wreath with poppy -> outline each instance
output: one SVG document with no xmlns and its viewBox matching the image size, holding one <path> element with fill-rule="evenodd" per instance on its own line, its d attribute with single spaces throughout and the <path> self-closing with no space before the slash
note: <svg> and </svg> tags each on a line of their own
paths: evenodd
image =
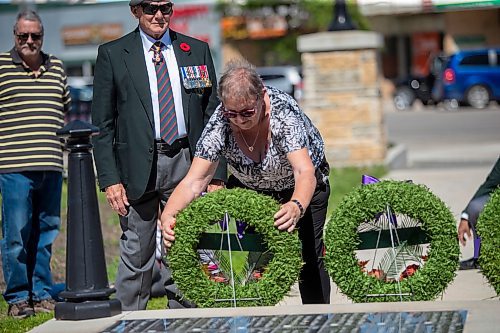
<svg viewBox="0 0 500 333">
<path fill-rule="evenodd" d="M 371 302 L 420 301 L 433 300 L 441 294 L 455 277 L 459 256 L 459 250 L 454 217 L 444 203 L 424 186 L 402 181 L 383 181 L 373 184 L 360 186 L 346 195 L 332 215 L 325 229 L 324 239 L 326 248 L 325 265 L 332 279 L 343 293 L 355 302 Z M 397 279 L 391 281 L 381 278 L 382 272 L 376 269 L 366 273 L 363 268 L 366 262 L 360 263 L 355 255 L 360 243 L 358 226 L 366 221 L 375 221 L 380 214 L 387 211 L 387 206 L 391 209 L 393 216 L 406 216 L 411 220 L 417 221 L 430 240 L 427 255 L 423 257 L 425 265 L 408 265 Z"/>
<path fill-rule="evenodd" d="M 500 295 L 500 187 L 494 191 L 479 217 L 477 225 L 477 230 L 478 234 L 481 238 L 481 248 L 479 258 L 480 269 L 487 279 L 498 295 Z"/>
<path fill-rule="evenodd" d="M 198 198 L 176 216 L 176 239 L 168 254 L 167 259 L 172 270 L 173 278 L 185 298 L 193 302 L 199 307 L 230 307 L 235 306 L 234 299 L 237 307 L 246 306 L 268 306 L 277 304 L 289 291 L 292 285 L 297 281 L 302 264 L 301 253 L 301 244 L 297 232 L 289 233 L 285 231 L 279 231 L 274 225 L 274 215 L 280 208 L 279 203 L 272 198 L 251 190 L 235 188 L 215 191 Z M 204 271 L 199 259 L 197 248 L 201 235 L 212 225 L 223 219 L 226 212 L 234 219 L 244 221 L 263 237 L 269 251 L 274 254 L 261 277 L 244 285 L 234 285 L 234 295 L 231 285 L 213 281 Z"/>
<path fill-rule="evenodd" d="M 185 52 L 189 52 L 191 48 L 190 45 L 184 42 L 180 44 L 180 46 L 181 50 Z"/>
</svg>

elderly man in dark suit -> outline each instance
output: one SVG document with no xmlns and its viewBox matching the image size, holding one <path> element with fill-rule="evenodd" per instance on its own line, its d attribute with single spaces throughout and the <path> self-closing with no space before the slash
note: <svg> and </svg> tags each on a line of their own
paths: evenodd
<svg viewBox="0 0 500 333">
<path fill-rule="evenodd" d="M 185 175 L 191 163 L 192 153 L 204 127 L 218 103 L 216 88 L 217 81 L 211 53 L 206 43 L 170 30 L 169 25 L 173 10 L 173 3 L 165 0 L 155 1 L 131 0 L 129 4 L 132 13 L 139 21 L 138 28 L 121 38 L 100 46 L 95 69 L 92 123 L 100 128 L 100 133 L 93 139 L 94 151 L 100 189 L 105 191 L 109 204 L 120 216 L 120 224 L 123 231 L 120 242 L 120 260 L 116 282 L 117 296 L 124 310 L 136 310 L 145 309 L 150 295 L 152 271 L 155 260 L 155 238 L 159 207 L 163 207 L 175 187 Z M 224 164 L 217 172 L 217 177 L 209 186 L 209 191 L 222 187 L 226 176 L 226 169 Z M 173 299 L 168 301 L 171 308 L 179 305 Z"/>
</svg>

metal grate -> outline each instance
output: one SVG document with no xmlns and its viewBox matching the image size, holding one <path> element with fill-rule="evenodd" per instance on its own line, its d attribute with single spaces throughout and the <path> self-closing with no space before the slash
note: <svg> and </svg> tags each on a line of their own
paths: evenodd
<svg viewBox="0 0 500 333">
<path fill-rule="evenodd" d="M 242 333 L 272 333 L 276 332 L 285 333 L 302 333 L 311 332 L 323 333 L 327 332 L 388 333 L 418 333 L 463 332 L 467 311 L 408 312 L 366 313 L 353 313 L 294 315 L 264 316 L 231 317 L 193 318 L 179 318 L 140 320 L 123 320 L 106 329 L 101 333 L 121 333 L 144 332 L 151 333 L 170 332 L 189 333 L 193 332 Z"/>
</svg>

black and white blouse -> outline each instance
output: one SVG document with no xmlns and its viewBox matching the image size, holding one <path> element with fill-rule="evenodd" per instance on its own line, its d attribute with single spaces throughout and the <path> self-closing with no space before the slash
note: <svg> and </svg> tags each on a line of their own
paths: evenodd
<svg viewBox="0 0 500 333">
<path fill-rule="evenodd" d="M 261 162 L 255 162 L 244 154 L 237 144 L 228 120 L 223 116 L 219 105 L 206 126 L 197 144 L 195 156 L 213 162 L 218 160 L 222 155 L 226 158 L 230 172 L 247 187 L 260 190 L 280 191 L 294 187 L 294 179 L 292 167 L 287 158 L 287 154 L 303 148 L 307 148 L 313 164 L 317 170 L 325 164 L 324 149 L 324 143 L 319 132 L 310 119 L 306 116 L 292 97 L 277 88 L 265 86 L 270 99 L 271 110 L 270 116 L 271 141 L 265 156 Z M 319 170 L 323 178 L 328 175 L 328 170 Z"/>
</svg>

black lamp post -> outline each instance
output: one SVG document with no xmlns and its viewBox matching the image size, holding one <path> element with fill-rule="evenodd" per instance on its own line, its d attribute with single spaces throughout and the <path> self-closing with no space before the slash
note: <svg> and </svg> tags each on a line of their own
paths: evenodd
<svg viewBox="0 0 500 333">
<path fill-rule="evenodd" d="M 328 27 L 328 31 L 356 30 L 357 28 L 355 24 L 353 23 L 351 18 L 348 12 L 345 0 L 336 0 L 334 7 L 333 19 Z"/>
<path fill-rule="evenodd" d="M 91 124 L 76 120 L 57 131 L 57 135 L 66 138 L 66 148 L 69 152 L 68 161 L 68 201 L 67 229 L 66 278 L 66 289 L 58 295 L 67 301 L 57 303 L 55 309 L 55 318 L 65 320 L 78 320 L 108 317 L 121 313 L 121 302 L 116 299 L 109 299 L 110 295 L 115 292 L 115 288 L 110 288 L 108 282 L 97 196 L 90 137 L 97 134 L 100 130 Z"/>
</svg>

